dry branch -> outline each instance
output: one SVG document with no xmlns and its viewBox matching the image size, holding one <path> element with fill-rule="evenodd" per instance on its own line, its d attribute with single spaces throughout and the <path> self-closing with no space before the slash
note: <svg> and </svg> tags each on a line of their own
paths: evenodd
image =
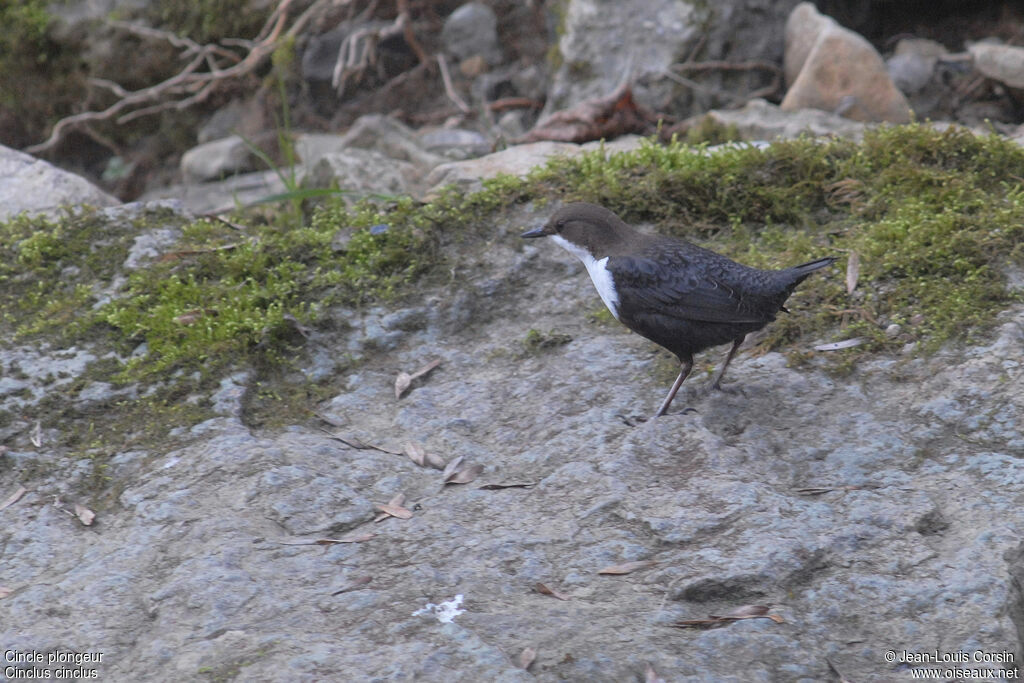
<svg viewBox="0 0 1024 683">
<path fill-rule="evenodd" d="M 68 131 L 99 121 L 114 120 L 120 125 L 138 118 L 171 109 L 182 110 L 201 102 L 228 83 L 252 74 L 265 63 L 283 38 L 293 38 L 314 18 L 334 5 L 338 4 L 339 0 L 318 0 L 289 24 L 289 10 L 294 0 L 280 0 L 255 40 L 226 39 L 217 44 L 202 45 L 186 37 L 181 37 L 169 32 L 141 25 L 112 20 L 109 24 L 149 40 L 163 40 L 181 50 L 180 57 L 188 61 L 178 73 L 159 83 L 136 91 L 128 91 L 118 84 L 104 79 L 90 78 L 91 85 L 108 90 L 119 99 L 104 110 L 83 112 L 66 117 L 56 123 L 49 137 L 41 143 L 26 148 L 26 152 L 36 154 L 50 149 L 57 145 Z M 345 4 L 353 0 L 341 0 Z"/>
</svg>

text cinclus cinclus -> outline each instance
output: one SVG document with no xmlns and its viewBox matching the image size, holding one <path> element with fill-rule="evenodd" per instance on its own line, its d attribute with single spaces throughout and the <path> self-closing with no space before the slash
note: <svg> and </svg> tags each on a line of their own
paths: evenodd
<svg viewBox="0 0 1024 683">
<path fill-rule="evenodd" d="M 725 370 L 747 334 L 772 322 L 798 284 L 815 271 L 836 261 L 832 256 L 783 270 L 761 270 L 739 264 L 721 255 L 685 241 L 639 232 L 603 206 L 586 203 L 571 203 L 558 210 L 544 226 L 524 233 L 522 238 L 549 237 L 583 262 L 600 296 L 614 317 L 633 331 L 673 352 L 681 361 L 682 370 L 655 416 L 664 415 L 693 365 L 693 353 L 731 341 L 732 346 L 710 386 L 719 389 Z"/>
</svg>

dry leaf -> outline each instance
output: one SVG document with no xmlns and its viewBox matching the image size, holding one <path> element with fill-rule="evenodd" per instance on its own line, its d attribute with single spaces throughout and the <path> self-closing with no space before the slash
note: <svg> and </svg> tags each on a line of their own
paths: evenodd
<svg viewBox="0 0 1024 683">
<path fill-rule="evenodd" d="M 204 314 L 203 309 L 193 309 L 174 318 L 175 322 L 181 325 L 189 325 L 193 324 L 202 318 Z"/>
<path fill-rule="evenodd" d="M 337 595 L 358 589 L 370 583 L 372 580 L 372 576 L 362 576 L 364 577 L 359 577 L 353 580 L 344 587 L 332 593 L 332 595 Z"/>
<path fill-rule="evenodd" d="M 814 350 L 819 351 L 832 351 L 855 347 L 865 343 L 869 340 L 864 337 L 858 337 L 837 342 L 822 344 L 814 347 Z"/>
<path fill-rule="evenodd" d="M 635 561 L 607 567 L 598 571 L 598 574 L 605 575 L 622 575 L 631 573 L 638 570 L 647 568 L 658 564 L 658 561 L 648 560 Z"/>
<path fill-rule="evenodd" d="M 394 386 L 396 399 L 399 399 L 402 395 L 410 386 L 412 381 L 412 376 L 403 371 L 397 375 Z"/>
<path fill-rule="evenodd" d="M 318 428 L 331 438 L 340 442 L 352 448 L 359 450 L 371 449 L 395 455 L 402 455 L 403 451 L 364 442 L 357 437 L 350 435 L 343 436 L 338 434 L 333 433 L 323 428 Z M 323 415 L 317 415 L 323 419 Z"/>
<path fill-rule="evenodd" d="M 746 605 L 737 608 L 724 615 L 708 615 L 714 618 L 741 618 L 760 617 L 766 615 L 770 609 L 770 605 Z"/>
<path fill-rule="evenodd" d="M 395 393 L 396 399 L 400 399 L 402 395 L 406 392 L 414 380 L 428 373 L 437 367 L 441 363 L 441 359 L 436 359 L 410 374 L 403 371 L 398 374 L 395 381 Z"/>
<path fill-rule="evenodd" d="M 375 508 L 393 517 L 401 519 L 410 519 L 413 515 L 412 511 L 408 510 L 409 509 L 397 505 L 383 504 L 375 504 Z"/>
<path fill-rule="evenodd" d="M 35 424 L 31 434 L 30 435 L 30 441 L 36 448 L 40 448 L 42 443 L 41 422 L 37 421 Z"/>
<path fill-rule="evenodd" d="M 846 285 L 848 294 L 851 294 L 855 289 L 857 285 L 859 277 L 860 263 L 859 254 L 854 251 L 850 251 L 848 258 L 846 277 Z"/>
<path fill-rule="evenodd" d="M 646 663 L 644 678 L 645 683 L 665 683 L 665 679 L 658 674 L 650 663 Z"/>
<path fill-rule="evenodd" d="M 6 509 L 18 501 L 27 491 L 26 487 L 18 486 L 20 487 L 2 503 L 0 503 L 0 510 Z"/>
<path fill-rule="evenodd" d="M 14 590 L 6 586 L 0 586 L 0 599 L 8 597 Z"/>
<path fill-rule="evenodd" d="M 296 541 L 276 541 L 274 542 L 283 545 L 290 545 L 294 546 L 303 545 L 328 545 L 348 543 L 355 543 L 367 541 L 375 537 L 374 533 L 365 533 L 360 535 L 336 539 L 315 539 Z"/>
<path fill-rule="evenodd" d="M 456 472 L 461 465 L 464 459 L 464 456 L 458 456 L 449 462 L 448 462 L 442 473 L 443 482 L 447 483 L 448 479 Z"/>
<path fill-rule="evenodd" d="M 75 515 L 86 527 L 93 523 L 95 517 L 95 513 L 86 507 L 76 503 L 74 507 Z"/>
<path fill-rule="evenodd" d="M 403 492 L 395 495 L 392 499 L 388 501 L 388 505 L 400 507 L 404 505 L 405 499 Z M 375 517 L 374 522 L 379 522 L 391 516 L 389 513 L 381 512 Z"/>
<path fill-rule="evenodd" d="M 747 605 L 735 609 L 726 615 L 710 615 L 705 619 L 685 620 L 677 621 L 673 625 L 679 628 L 716 628 L 736 621 L 748 619 L 767 618 L 778 624 L 784 623 L 784 619 L 780 615 L 768 614 L 770 606 L 762 605 Z"/>
<path fill-rule="evenodd" d="M 542 594 L 554 597 L 560 600 L 567 601 L 571 599 L 564 594 L 554 590 L 543 583 L 537 583 L 534 588 L 538 592 Z"/>
<path fill-rule="evenodd" d="M 442 470 L 445 468 L 445 461 L 441 456 L 427 451 L 426 456 L 426 464 L 432 468 Z"/>
<path fill-rule="evenodd" d="M 519 654 L 517 661 L 517 666 L 524 670 L 528 670 L 536 658 L 536 650 L 531 647 L 527 647 Z"/>
<path fill-rule="evenodd" d="M 406 443 L 403 450 L 413 463 L 421 467 L 425 466 L 426 462 L 426 451 L 422 444 L 418 442 L 411 442 Z"/>
<path fill-rule="evenodd" d="M 568 109 L 555 112 L 541 120 L 526 134 L 516 142 L 533 142 L 544 140 L 579 143 L 604 138 L 609 140 L 629 133 L 646 134 L 657 118 L 634 101 L 630 83 L 625 82 L 610 96 L 586 100 Z"/>
<path fill-rule="evenodd" d="M 481 490 L 499 490 L 511 488 L 530 488 L 536 485 L 538 482 L 525 482 L 521 483 L 501 483 L 487 484 L 477 487 Z"/>
<path fill-rule="evenodd" d="M 444 484 L 465 484 L 473 481 L 484 471 L 484 466 L 480 464 L 476 464 L 460 468 L 450 476 L 444 479 Z"/>
</svg>

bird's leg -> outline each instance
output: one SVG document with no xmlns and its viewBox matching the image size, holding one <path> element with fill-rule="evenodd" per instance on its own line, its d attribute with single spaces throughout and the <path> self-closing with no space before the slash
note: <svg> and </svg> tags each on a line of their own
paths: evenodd
<svg viewBox="0 0 1024 683">
<path fill-rule="evenodd" d="M 665 414 L 676 394 L 692 369 L 693 363 L 692 355 L 685 359 L 681 359 L 682 365 L 680 373 L 658 411 L 654 416 L 656 418 Z"/>
<path fill-rule="evenodd" d="M 745 339 L 745 336 L 734 341 L 732 346 L 727 355 L 722 365 L 716 374 L 710 385 L 710 389 L 718 390 L 722 390 L 721 381 L 728 366 L 739 348 Z"/>
</svg>

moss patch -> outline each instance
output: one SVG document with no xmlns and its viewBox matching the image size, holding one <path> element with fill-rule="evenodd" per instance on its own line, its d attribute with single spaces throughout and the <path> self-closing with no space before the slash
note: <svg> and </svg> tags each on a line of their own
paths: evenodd
<svg viewBox="0 0 1024 683">
<path fill-rule="evenodd" d="M 792 348 L 791 341 L 808 335 L 834 340 L 862 335 L 869 343 L 825 356 L 837 370 L 850 369 L 866 354 L 898 349 L 910 341 L 926 352 L 951 339 L 972 340 L 989 328 L 997 312 L 1021 297 L 1006 288 L 1006 264 L 1024 262 L 1024 150 L 1005 140 L 913 125 L 870 131 L 863 142 L 801 140 L 777 143 L 765 150 L 735 145 L 711 153 L 676 142 L 665 147 L 649 141 L 639 150 L 605 159 L 603 153 L 553 161 L 524 180 L 504 176 L 486 182 L 484 191 L 467 196 L 452 189 L 427 205 L 404 200 L 383 205 L 330 203 L 312 211 L 301 223 L 267 213 L 238 217 L 241 229 L 205 219 L 180 226 L 182 239 L 157 260 L 122 277 L 121 268 L 136 235 L 173 219 L 150 213 L 130 222 L 109 221 L 101 212 L 85 212 L 56 221 L 16 219 L 0 226 L 0 327 L 9 340 L 55 335 L 66 345 L 96 340 L 134 358 L 122 364 L 112 360 L 89 376 L 92 381 L 147 382 L 152 419 L 153 436 L 173 422 L 188 423 L 211 414 L 202 400 L 225 374 L 242 366 L 255 367 L 258 384 L 245 402 L 265 426 L 296 418 L 332 388 L 311 385 L 290 365 L 300 356 L 306 328 L 330 324 L 329 308 L 418 296 L 426 288 L 443 289 L 459 255 L 488 248 L 497 214 L 514 203 L 577 199 L 602 203 L 633 223 L 653 223 L 658 231 L 684 236 L 756 267 L 784 267 L 830 254 L 860 257 L 860 273 L 855 291 L 847 294 L 842 263 L 807 280 L 789 302 L 795 314 L 779 316 L 762 348 Z M 137 439 L 135 401 L 110 407 L 102 433 L 113 441 Z M 101 418 L 61 413 L 56 403 L 49 408 L 82 428 L 66 444 L 89 452 Z M 555 337 L 538 332 L 526 345 L 539 350 Z M 887 337 L 886 326 L 899 324 L 900 334 Z M 804 359 L 800 352 L 790 351 L 794 363 Z"/>
</svg>

